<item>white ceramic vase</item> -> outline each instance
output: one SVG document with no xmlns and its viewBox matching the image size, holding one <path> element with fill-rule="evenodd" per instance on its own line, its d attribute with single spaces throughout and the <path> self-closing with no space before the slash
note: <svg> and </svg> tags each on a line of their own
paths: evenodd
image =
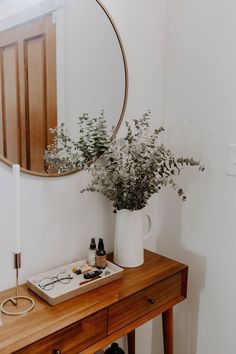
<svg viewBox="0 0 236 354">
<path fill-rule="evenodd" d="M 114 244 L 114 262 L 118 265 L 125 267 L 136 267 L 142 265 L 144 262 L 144 248 L 143 241 L 149 237 L 151 233 L 152 222 L 150 216 L 144 213 L 143 208 L 142 210 L 132 211 L 124 209 L 118 211 L 116 215 L 115 233 Z M 148 220 L 148 229 L 145 233 L 145 216 Z"/>
</svg>

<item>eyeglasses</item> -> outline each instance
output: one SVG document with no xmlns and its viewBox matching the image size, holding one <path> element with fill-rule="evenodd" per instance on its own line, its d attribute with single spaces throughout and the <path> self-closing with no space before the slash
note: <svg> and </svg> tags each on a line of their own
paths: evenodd
<svg viewBox="0 0 236 354">
<path fill-rule="evenodd" d="M 46 277 L 41 280 L 40 281 L 38 285 L 40 288 L 46 291 L 53 289 L 54 285 L 54 284 L 58 282 L 62 284 L 66 284 L 70 283 L 73 278 L 72 276 L 63 272 L 55 276 L 50 277 Z"/>
</svg>

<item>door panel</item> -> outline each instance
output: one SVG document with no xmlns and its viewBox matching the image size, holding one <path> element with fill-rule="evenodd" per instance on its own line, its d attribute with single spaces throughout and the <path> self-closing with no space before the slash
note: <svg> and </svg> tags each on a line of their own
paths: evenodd
<svg viewBox="0 0 236 354">
<path fill-rule="evenodd" d="M 44 168 L 44 162 L 42 158 L 47 144 L 47 138 L 46 140 L 47 130 L 46 101 L 45 62 L 45 49 L 44 36 L 39 36 L 30 39 L 25 42 L 25 51 L 27 78 L 26 90 L 27 98 L 27 120 L 26 125 L 28 129 L 27 140 L 27 147 L 29 147 L 27 152 L 28 168 L 36 171 L 42 171 Z M 34 70 L 36 66 L 38 70 Z"/>
<path fill-rule="evenodd" d="M 4 156 L 5 155 L 4 150 L 4 132 L 3 115 L 3 100 L 1 99 L 2 97 L 2 50 L 0 47 L 0 154 Z"/>
<path fill-rule="evenodd" d="M 17 44 L 15 43 L 10 45 L 3 48 L 2 53 L 2 59 L 3 81 L 2 79 L 3 86 L 2 88 L 4 100 L 3 101 L 4 106 L 3 109 L 3 117 L 5 129 L 4 133 L 5 143 L 5 154 L 6 158 L 15 163 L 20 162 L 20 149 L 19 108 L 19 96 L 18 73 L 18 65 L 17 60 L 18 56 L 17 49 Z"/>
<path fill-rule="evenodd" d="M 20 163 L 22 167 L 39 172 L 44 172 L 44 152 L 50 142 L 49 128 L 55 128 L 57 124 L 56 93 L 56 33 L 55 24 L 52 23 L 52 16 L 51 14 L 0 33 L 0 63 L 1 67 L 0 80 L 0 152 L 8 159 L 16 163 Z"/>
</svg>

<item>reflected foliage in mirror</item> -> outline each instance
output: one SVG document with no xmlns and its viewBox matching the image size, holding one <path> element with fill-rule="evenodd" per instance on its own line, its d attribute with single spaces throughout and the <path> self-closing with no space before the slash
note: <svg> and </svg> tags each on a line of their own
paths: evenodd
<svg viewBox="0 0 236 354">
<path fill-rule="evenodd" d="M 34 174 L 46 176 L 64 172 L 73 172 L 79 169 L 90 159 L 94 159 L 91 141 L 87 142 L 83 132 L 82 125 L 92 117 L 97 117 L 99 113 L 105 111 L 107 126 L 103 128 L 103 112 L 96 122 L 98 129 L 104 129 L 104 139 L 110 139 L 112 127 L 117 131 L 121 123 L 125 109 L 127 97 L 127 69 L 125 55 L 117 29 L 101 2 L 97 0 L 35 0 L 33 6 L 31 1 L 18 0 L 17 5 L 15 0 L 3 0 L 0 4 L 0 149 L 1 159 L 8 163 L 19 163 L 24 171 Z M 72 139 L 66 142 L 70 148 L 70 165 L 63 156 L 59 154 L 60 144 L 65 142 L 65 133 Z M 91 145 L 91 150 L 86 156 L 82 149 L 82 143 Z M 55 155 L 60 156 L 60 170 L 57 166 Z M 54 166 L 48 161 L 54 157 Z M 83 113 L 89 111 L 89 116 Z"/>
<path fill-rule="evenodd" d="M 89 115 L 84 113 L 78 120 L 78 139 L 74 139 L 69 136 L 66 127 L 63 122 L 59 128 L 53 129 L 51 131 L 53 138 L 53 143 L 49 145 L 45 155 L 45 159 L 48 169 L 51 173 L 62 173 L 76 169 L 81 169 L 85 167 L 96 160 L 96 158 L 106 151 L 111 140 L 111 134 L 108 133 L 106 120 L 104 116 L 104 112 L 102 111 L 99 117 L 90 117 Z"/>
</svg>

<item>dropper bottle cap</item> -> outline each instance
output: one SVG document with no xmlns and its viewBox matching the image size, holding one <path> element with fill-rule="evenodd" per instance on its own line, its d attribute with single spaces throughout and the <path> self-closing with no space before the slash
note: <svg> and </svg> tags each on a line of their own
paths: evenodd
<svg viewBox="0 0 236 354">
<path fill-rule="evenodd" d="M 91 238 L 90 249 L 95 250 L 96 248 L 96 243 L 95 238 Z"/>
<path fill-rule="evenodd" d="M 99 250 L 101 251 L 104 250 L 104 243 L 102 238 L 99 238 L 98 249 Z"/>
</svg>

